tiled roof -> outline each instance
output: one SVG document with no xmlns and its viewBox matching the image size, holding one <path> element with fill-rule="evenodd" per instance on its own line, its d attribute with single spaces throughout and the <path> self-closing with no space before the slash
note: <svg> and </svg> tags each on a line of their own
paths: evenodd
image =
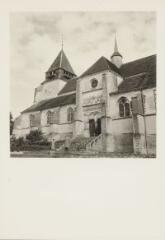
<svg viewBox="0 0 165 240">
<path fill-rule="evenodd" d="M 126 77 L 132 76 L 137 74 L 146 72 L 150 72 L 154 69 L 155 71 L 156 67 L 156 55 L 152 55 L 150 56 L 138 59 L 134 61 L 129 62 L 122 65 L 120 69 L 123 76 Z"/>
<path fill-rule="evenodd" d="M 155 87 L 156 85 L 156 55 L 153 55 L 133 61 L 123 64 L 119 71 L 120 71 L 120 74 L 124 77 L 124 81 L 119 85 L 118 92 L 126 92 L 141 89 Z M 102 71 L 107 69 L 107 62 L 110 63 L 110 61 L 103 57 L 101 57 L 96 63 L 83 74 L 80 76 L 85 76 L 92 72 L 92 73 L 97 72 Z M 69 80 L 64 87 L 60 92 L 59 95 L 65 93 L 73 91 L 77 90 L 76 89 L 76 82 L 77 78 L 76 78 Z M 114 66 L 113 63 L 112 66 Z M 99 71 L 98 70 L 99 67 Z"/>
<path fill-rule="evenodd" d="M 110 61 L 103 57 L 100 58 L 96 63 L 83 74 L 80 76 L 85 76 L 94 73 L 109 69 L 116 70 L 120 72 L 124 78 L 123 82 L 119 85 L 118 90 L 116 93 L 133 91 L 141 89 L 149 88 L 157 86 L 156 85 L 156 55 L 152 55 L 152 56 L 147 57 L 123 64 L 120 70 L 113 65 Z M 76 78 L 68 80 L 68 81 L 62 90 L 61 90 L 58 97 L 52 99 L 44 100 L 36 104 L 34 104 L 30 107 L 23 111 L 22 113 L 30 112 L 39 111 L 65 105 L 71 104 L 75 104 L 76 102 L 76 93 L 72 94 L 63 96 L 60 96 L 60 94 L 67 93 L 71 92 L 76 90 L 76 84 L 77 78 Z"/>
<path fill-rule="evenodd" d="M 102 57 L 97 60 L 94 64 L 83 73 L 80 77 L 82 77 L 93 74 L 103 71 L 107 70 L 111 70 L 121 75 L 120 70 L 111 62 L 109 60 L 102 56 Z"/>
<path fill-rule="evenodd" d="M 71 104 L 75 104 L 76 102 L 76 95 L 75 93 L 73 94 L 68 95 L 64 96 L 61 96 L 54 98 L 46 100 L 40 101 L 39 103 L 35 104 L 34 104 L 30 107 L 26 109 L 21 113 L 24 113 L 38 111 L 44 110 L 66 105 Z"/>
<path fill-rule="evenodd" d="M 131 76 L 125 79 L 118 87 L 118 92 L 126 92 L 136 90 L 142 89 L 148 78 L 147 73 L 141 73 L 143 74 L 139 74 L 132 76 Z"/>
<path fill-rule="evenodd" d="M 110 70 L 110 69 L 120 74 L 120 70 L 112 63 L 107 59 L 104 57 L 102 57 L 98 59 L 99 60 L 95 62 L 88 70 L 83 73 L 80 77 L 82 77 L 99 72 L 106 70 Z M 76 89 L 76 83 L 78 78 L 74 78 L 69 80 L 68 80 L 66 84 L 63 88 L 59 93 L 59 95 L 65 93 L 72 92 L 70 91 L 75 91 Z"/>
<path fill-rule="evenodd" d="M 76 90 L 76 86 L 77 78 L 73 78 L 73 79 L 68 80 L 64 87 L 62 89 L 59 93 L 58 95 L 66 93 L 71 92 Z"/>
<path fill-rule="evenodd" d="M 51 71 L 61 68 L 68 72 L 73 74 L 74 76 L 75 74 L 71 66 L 69 61 L 64 52 L 63 49 L 59 52 L 59 53 L 57 57 L 52 64 L 48 70 L 48 72 Z"/>
<path fill-rule="evenodd" d="M 142 89 L 151 88 L 156 86 L 156 55 L 151 55 L 151 56 L 143 58 L 130 62 L 123 64 L 121 68 L 120 69 L 122 74 L 124 78 L 123 82 L 119 85 L 118 90 L 118 92 L 125 92 Z"/>
</svg>

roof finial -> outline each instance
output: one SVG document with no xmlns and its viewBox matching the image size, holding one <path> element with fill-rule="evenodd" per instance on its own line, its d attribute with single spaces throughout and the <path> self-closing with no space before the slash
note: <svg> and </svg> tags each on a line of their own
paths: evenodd
<svg viewBox="0 0 165 240">
<path fill-rule="evenodd" d="M 122 56 L 119 52 L 117 42 L 116 33 L 116 29 L 115 32 L 115 40 L 114 51 L 111 57 L 112 60 L 112 57 L 117 56 L 123 57 Z"/>
<path fill-rule="evenodd" d="M 116 34 L 117 36 L 116 31 L 115 29 L 115 41 L 114 52 L 118 52 L 117 39 Z"/>
<path fill-rule="evenodd" d="M 116 38 L 117 32 L 115 28 L 114 34 L 115 32 L 115 40 Z"/>
</svg>

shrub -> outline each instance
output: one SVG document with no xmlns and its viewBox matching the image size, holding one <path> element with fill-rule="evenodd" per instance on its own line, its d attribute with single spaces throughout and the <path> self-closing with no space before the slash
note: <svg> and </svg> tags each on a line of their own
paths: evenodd
<svg viewBox="0 0 165 240">
<path fill-rule="evenodd" d="M 23 137 L 21 137 L 17 139 L 13 137 L 10 139 L 10 150 L 13 151 L 21 151 L 25 143 L 25 141 Z"/>
<path fill-rule="evenodd" d="M 36 151 L 43 150 L 50 150 L 51 143 L 49 142 L 43 137 L 41 132 L 34 131 L 28 135 L 25 140 L 23 137 L 21 137 L 17 139 L 14 137 L 13 136 L 10 140 L 10 150 L 13 151 L 31 151 L 38 150 Z"/>
<path fill-rule="evenodd" d="M 12 113 L 10 111 L 10 137 L 12 135 L 14 124 Z"/>
<path fill-rule="evenodd" d="M 30 132 L 26 137 L 27 140 L 33 143 L 36 142 L 45 140 L 41 131 L 39 130 L 32 130 L 34 131 L 30 131 Z"/>
</svg>

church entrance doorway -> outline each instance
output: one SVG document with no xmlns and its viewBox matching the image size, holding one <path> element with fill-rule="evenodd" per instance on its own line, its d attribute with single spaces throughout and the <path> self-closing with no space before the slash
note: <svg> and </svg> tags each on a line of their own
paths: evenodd
<svg viewBox="0 0 165 240">
<path fill-rule="evenodd" d="M 95 122 L 95 119 L 90 119 L 89 122 L 89 129 L 90 137 L 97 136 L 101 134 L 101 118 L 98 118 Z"/>
<path fill-rule="evenodd" d="M 101 134 L 101 119 L 99 117 L 96 122 L 96 132 L 95 130 L 96 136 Z"/>
</svg>

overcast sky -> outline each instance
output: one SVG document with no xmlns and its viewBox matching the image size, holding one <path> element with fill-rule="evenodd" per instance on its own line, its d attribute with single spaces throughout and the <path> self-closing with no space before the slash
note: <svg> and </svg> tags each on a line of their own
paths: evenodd
<svg viewBox="0 0 165 240">
<path fill-rule="evenodd" d="M 11 60 L 10 68 L 11 92 L 11 111 L 15 118 L 21 111 L 33 104 L 34 94 L 34 89 L 45 79 L 45 73 L 61 49 L 61 35 L 63 35 L 64 43 L 64 50 L 76 74 L 79 75 L 94 63 L 99 57 L 104 56 L 109 59 L 113 51 L 115 30 L 117 33 L 117 39 L 119 51 L 123 56 L 123 62 L 127 62 L 139 58 L 154 54 L 156 53 L 156 16 L 154 12 L 56 12 L 44 13 L 12 13 L 10 16 L 10 30 L 11 36 L 10 40 Z"/>
</svg>

